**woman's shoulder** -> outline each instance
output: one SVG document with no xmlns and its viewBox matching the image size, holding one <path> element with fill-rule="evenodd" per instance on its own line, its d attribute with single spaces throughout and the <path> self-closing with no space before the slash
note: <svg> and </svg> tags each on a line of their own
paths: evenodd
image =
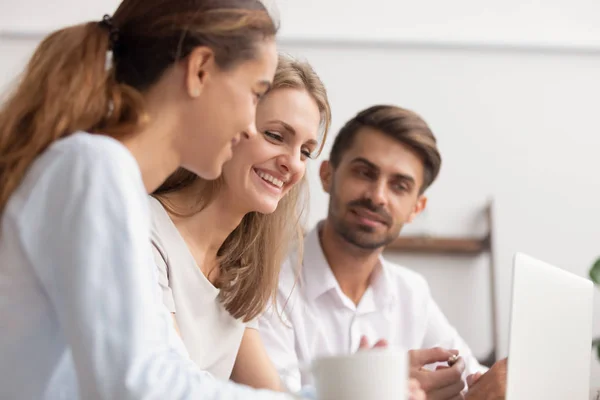
<svg viewBox="0 0 600 400">
<path fill-rule="evenodd" d="M 145 191 L 141 177 L 139 167 L 133 156 L 122 143 L 106 136 L 79 132 L 67 137 L 57 140 L 38 156 L 30 168 L 13 197 L 12 203 L 18 203 L 22 206 L 36 198 L 63 198 L 74 201 L 79 198 L 87 197 L 92 193 L 108 200 L 116 201 L 124 197 L 129 201 L 138 201 Z"/>
<path fill-rule="evenodd" d="M 124 166 L 123 164 L 129 166 L 137 164 L 133 156 L 123 144 L 114 138 L 100 134 L 93 134 L 85 132 L 77 132 L 69 136 L 58 140 L 51 145 L 48 150 L 42 157 L 53 159 L 59 157 L 64 160 L 78 161 L 92 166 L 96 166 L 100 165 L 104 167 L 107 164 L 117 168 Z"/>
<path fill-rule="evenodd" d="M 24 241 L 42 235 L 37 231 L 39 227 L 61 225 L 80 226 L 82 231 L 91 231 L 101 226 L 116 230 L 119 235 L 129 231 L 145 232 L 147 242 L 148 226 L 148 211 L 145 202 L 145 190 L 137 162 L 125 147 L 115 140 L 85 133 L 77 133 L 53 143 L 35 160 L 17 189 L 12 195 L 7 205 L 5 214 L 19 231 Z M 77 230 L 74 228 L 69 234 L 76 234 Z"/>
<path fill-rule="evenodd" d="M 169 236 L 170 228 L 173 224 L 167 211 L 159 200 L 150 194 L 148 197 L 148 202 L 150 211 L 152 240 L 157 242 L 162 243 L 164 236 Z"/>
<path fill-rule="evenodd" d="M 36 182 L 40 180 L 56 183 L 60 182 L 60 186 L 72 185 L 90 188 L 97 185 L 102 185 L 109 191 L 116 186 L 123 186 L 124 191 L 138 190 L 142 188 L 143 184 L 140 170 L 136 160 L 126 147 L 116 139 L 103 135 L 78 132 L 67 137 L 60 139 L 53 143 L 37 158 L 28 174 L 30 181 Z"/>
<path fill-rule="evenodd" d="M 168 212 L 161 202 L 153 196 L 149 195 L 148 201 L 150 212 L 150 236 L 151 242 L 155 250 L 159 253 L 165 264 L 169 264 L 171 257 L 179 258 L 184 256 L 179 251 L 181 246 L 179 233 Z"/>
</svg>

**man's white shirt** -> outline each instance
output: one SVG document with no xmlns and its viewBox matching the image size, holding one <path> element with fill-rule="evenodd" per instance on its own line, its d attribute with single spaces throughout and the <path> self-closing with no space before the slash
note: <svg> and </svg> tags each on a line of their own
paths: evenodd
<svg viewBox="0 0 600 400">
<path fill-rule="evenodd" d="M 371 278 L 371 284 L 357 305 L 343 293 L 325 258 L 320 244 L 318 226 L 307 235 L 304 244 L 304 257 L 301 268 L 297 257 L 290 256 L 282 267 L 277 298 L 277 308 L 270 307 L 259 320 L 259 329 L 268 353 L 286 384 L 292 390 L 298 390 L 302 385 L 313 384 L 308 369 L 301 367 L 321 356 L 354 353 L 358 348 L 361 336 L 366 336 L 372 345 L 379 339 L 386 339 L 390 346 L 397 346 L 406 350 L 437 347 L 459 350 L 466 363 L 465 377 L 469 374 L 486 370 L 477 361 L 467 345 L 444 315 L 432 297 L 426 280 L 420 275 L 408 269 L 388 262 L 382 257 Z"/>
</svg>

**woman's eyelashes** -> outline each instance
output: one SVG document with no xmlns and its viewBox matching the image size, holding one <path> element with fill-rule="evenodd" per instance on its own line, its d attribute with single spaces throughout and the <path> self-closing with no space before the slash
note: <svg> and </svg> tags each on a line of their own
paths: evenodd
<svg viewBox="0 0 600 400">
<path fill-rule="evenodd" d="M 284 136 L 279 133 L 278 132 L 269 130 L 265 130 L 264 135 L 269 139 L 273 141 L 276 141 L 280 143 L 284 142 Z M 308 159 L 312 159 L 312 152 L 310 149 L 306 148 L 302 148 L 301 152 L 303 161 L 304 160 L 308 158 Z"/>
<path fill-rule="evenodd" d="M 312 152 L 308 149 L 303 149 L 302 152 L 302 154 L 305 158 L 312 159 Z"/>
<path fill-rule="evenodd" d="M 279 142 L 283 142 L 283 136 L 280 134 L 274 131 L 271 131 L 267 130 L 265 131 L 264 132 L 265 136 L 266 136 L 271 139 Z"/>
</svg>

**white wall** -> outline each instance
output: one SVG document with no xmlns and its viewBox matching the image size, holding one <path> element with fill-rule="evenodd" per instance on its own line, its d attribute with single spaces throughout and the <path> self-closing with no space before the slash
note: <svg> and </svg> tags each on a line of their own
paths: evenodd
<svg viewBox="0 0 600 400">
<path fill-rule="evenodd" d="M 17 1 L 1 0 L 0 5 L 0 32 L 21 32 L 25 31 L 34 32 L 47 32 L 64 26 L 92 20 L 101 20 L 104 14 L 112 14 L 120 2 L 119 0 L 85 0 L 81 1 L 67 0 L 54 0 L 50 1 L 36 0 L 21 0 Z"/>
<path fill-rule="evenodd" d="M 493 1 L 465 0 L 446 1 L 438 0 L 422 0 L 418 1 L 400 0 L 278 0 L 283 23 L 281 34 L 286 38 L 366 41 L 370 40 L 416 42 L 473 43 L 501 45 L 514 44 L 529 46 L 574 47 L 597 47 L 600 43 L 600 27 L 598 23 L 600 4 L 597 0 L 546 0 L 542 1 L 524 0 L 497 0 Z"/>
<path fill-rule="evenodd" d="M 328 86 L 334 114 L 333 131 L 360 109 L 375 103 L 396 103 L 421 112 L 437 134 L 444 159 L 441 175 L 430 191 L 429 211 L 408 231 L 450 235 L 479 234 L 485 230 L 480 211 L 491 197 L 496 202 L 496 248 L 498 319 L 501 355 L 506 354 L 510 293 L 511 257 L 516 250 L 525 251 L 583 276 L 600 250 L 600 189 L 598 151 L 600 147 L 600 121 L 597 110 L 600 105 L 600 24 L 596 23 L 600 8 L 598 0 L 549 0 L 542 2 L 511 0 L 480 2 L 474 0 L 424 1 L 280 0 L 283 49 L 310 60 Z M 442 308 L 479 355 L 484 356 L 491 346 L 490 298 L 487 283 L 488 256 L 458 258 L 397 256 L 390 257 L 426 275 Z M 99 18 L 115 9 L 116 0 L 80 2 L 62 0 L 50 7 L 40 0 L 27 0 L 9 4 L 4 0 L 0 6 L 0 32 L 40 32 L 66 23 Z M 0 89 L 11 82 L 38 39 L 18 39 L 0 36 Z M 327 201 L 317 182 L 315 162 L 311 175 L 311 224 L 325 215 Z M 594 363 L 593 380 L 600 386 L 600 367 Z M 600 335 L 600 317 L 595 320 L 595 333 Z"/>
</svg>

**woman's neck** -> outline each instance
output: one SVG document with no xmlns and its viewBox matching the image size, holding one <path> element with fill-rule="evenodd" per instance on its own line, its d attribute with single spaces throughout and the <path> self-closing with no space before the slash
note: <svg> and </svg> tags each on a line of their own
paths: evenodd
<svg viewBox="0 0 600 400">
<path fill-rule="evenodd" d="M 239 225 L 244 215 L 243 213 L 236 213 L 221 196 L 217 195 L 204 209 L 189 216 L 183 217 L 171 215 L 172 220 L 187 244 L 197 264 L 202 271 L 213 284 L 218 278 L 218 269 L 216 263 L 218 251 L 227 238 Z M 186 210 L 191 209 L 198 202 L 190 196 L 191 191 L 182 191 L 165 196 L 175 210 L 180 209 Z"/>
<path fill-rule="evenodd" d="M 137 161 L 147 193 L 151 193 L 159 187 L 181 164 L 181 156 L 176 144 L 178 134 L 181 130 L 181 119 L 179 115 L 179 105 L 173 88 L 172 79 L 163 80 L 144 94 L 145 111 L 150 119 L 139 132 L 133 133 L 120 140 L 129 150 Z"/>
<path fill-rule="evenodd" d="M 140 170 L 145 188 L 147 193 L 151 193 L 155 190 L 176 170 L 180 163 L 179 155 L 172 148 L 170 139 L 165 135 L 157 138 L 158 135 L 154 135 L 146 131 L 133 135 L 122 140 L 121 141 L 128 149 L 136 160 Z"/>
</svg>

